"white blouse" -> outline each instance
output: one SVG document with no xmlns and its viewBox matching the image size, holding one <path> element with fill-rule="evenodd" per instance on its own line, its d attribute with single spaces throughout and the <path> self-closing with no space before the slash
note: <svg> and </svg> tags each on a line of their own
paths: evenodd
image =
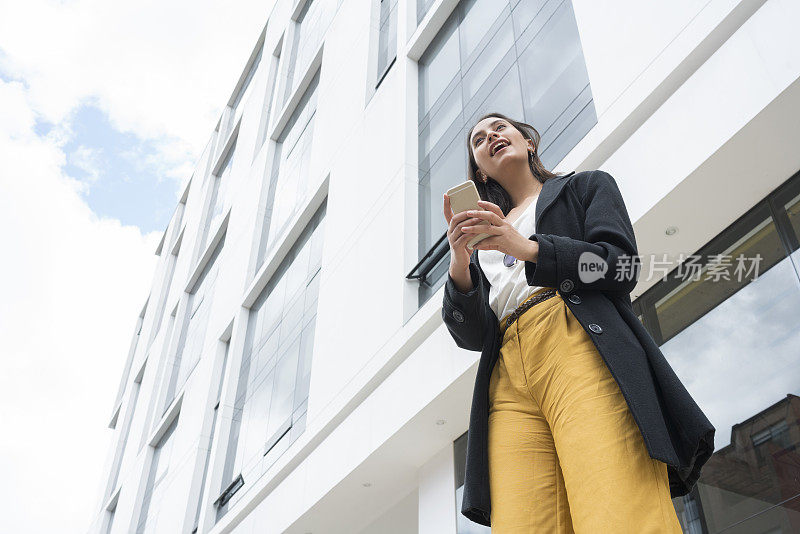
<svg viewBox="0 0 800 534">
<path fill-rule="evenodd" d="M 543 286 L 529 286 L 525 273 L 525 261 L 518 259 L 512 267 L 508 267 L 503 263 L 504 253 L 496 250 L 478 250 L 480 266 L 490 284 L 489 298 L 491 307 L 494 311 L 499 321 L 512 312 L 528 297 Z M 535 233 L 535 207 L 538 199 L 538 195 L 529 204 L 523 213 L 511 223 L 521 235 L 528 237 Z"/>
</svg>

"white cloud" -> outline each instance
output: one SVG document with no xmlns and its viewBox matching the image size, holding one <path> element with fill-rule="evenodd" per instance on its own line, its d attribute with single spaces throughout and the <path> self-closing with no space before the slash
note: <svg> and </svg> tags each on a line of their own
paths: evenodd
<svg viewBox="0 0 800 534">
<path fill-rule="evenodd" d="M 144 235 L 136 226 L 123 226 L 118 220 L 96 217 L 80 194 L 85 185 L 65 174 L 65 145 L 72 135 L 71 121 L 76 109 L 90 101 L 106 112 L 113 127 L 158 144 L 157 162 L 165 177 L 185 182 L 207 140 L 274 2 L 221 3 L 177 1 L 103 2 L 99 0 L 0 2 L 0 73 L 17 81 L 0 82 L 0 235 L 6 253 L 0 265 L 0 337 L 4 351 L 0 371 L 0 415 L 4 428 L 0 449 L 0 473 L 4 474 L 0 497 L 4 503 L 3 530 L 10 532 L 85 532 L 98 510 L 96 501 L 113 432 L 106 427 L 136 319 L 149 291 L 157 258 L 154 254 L 161 232 Z M 86 168 L 93 169 L 91 150 L 69 154 Z M 35 134 L 36 119 L 55 124 L 46 137 Z"/>
<path fill-rule="evenodd" d="M 0 418 L 4 426 L 4 438 L 0 443 L 0 472 L 4 473 L 0 499 L 5 503 L 4 530 L 11 532 L 84 532 L 96 510 L 96 490 L 101 481 L 103 463 L 113 432 L 106 428 L 136 317 L 148 294 L 157 258 L 153 253 L 160 237 L 157 232 L 143 236 L 137 227 L 121 225 L 116 219 L 98 219 L 81 199 L 79 183 L 61 172 L 66 160 L 59 133 L 41 139 L 32 129 L 34 115 L 20 83 L 0 83 L 0 129 L 0 218 L 6 260 L 0 263 L 0 337 L 4 351 L 0 376 Z"/>
<path fill-rule="evenodd" d="M 0 0 L 0 70 L 26 80 L 32 105 L 49 123 L 67 122 L 71 113 L 82 104 L 91 102 L 107 113 L 113 126 L 123 132 L 133 132 L 143 139 L 158 140 L 161 169 L 165 176 L 184 182 L 212 131 L 275 1 L 248 1 L 234 3 L 179 0 L 164 2 L 153 0 L 110 2 L 99 0 L 79 0 L 64 2 L 41 0 L 12 1 Z"/>
</svg>

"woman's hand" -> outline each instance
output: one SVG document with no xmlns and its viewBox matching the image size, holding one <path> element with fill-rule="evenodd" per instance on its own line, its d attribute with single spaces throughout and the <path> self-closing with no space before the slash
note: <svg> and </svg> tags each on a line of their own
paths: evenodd
<svg viewBox="0 0 800 534">
<path fill-rule="evenodd" d="M 457 214 L 453 214 L 448 195 L 444 193 L 444 204 L 443 208 L 445 218 L 448 224 L 447 236 L 451 251 L 451 265 L 458 271 L 466 271 L 469 267 L 471 251 L 467 247 L 468 241 L 474 238 L 475 234 L 464 233 L 462 229 L 464 225 L 475 225 L 480 223 L 481 219 L 474 217 L 469 217 L 466 212 L 461 212 Z M 480 225 L 480 227 L 488 227 L 488 225 Z"/>
<path fill-rule="evenodd" d="M 478 205 L 485 209 L 464 212 L 465 216 L 479 219 L 491 223 L 487 225 L 483 224 L 473 225 L 469 224 L 461 227 L 461 231 L 470 236 L 486 233 L 491 235 L 477 243 L 474 248 L 480 250 L 496 250 L 512 256 L 520 260 L 536 262 L 538 258 L 538 242 L 520 234 L 514 226 L 507 222 L 500 207 L 491 202 L 480 200 Z"/>
</svg>

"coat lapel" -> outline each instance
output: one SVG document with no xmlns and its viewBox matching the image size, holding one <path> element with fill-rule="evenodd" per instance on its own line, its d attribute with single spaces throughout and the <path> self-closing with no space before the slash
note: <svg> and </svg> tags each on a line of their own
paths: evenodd
<svg viewBox="0 0 800 534">
<path fill-rule="evenodd" d="M 569 177 L 576 173 L 571 171 L 565 175 L 554 177 L 545 181 L 543 185 L 536 203 L 535 212 L 535 228 L 539 231 L 542 214 L 550 207 L 560 194 Z M 488 279 L 486 279 L 480 266 L 478 255 L 478 249 L 472 251 L 473 260 L 478 267 L 485 285 L 488 284 Z M 485 303 L 486 307 L 489 307 L 487 298 Z"/>
<path fill-rule="evenodd" d="M 544 182 L 536 203 L 535 214 L 535 227 L 537 231 L 540 227 L 540 220 L 543 214 L 552 204 L 557 198 L 561 192 L 569 177 L 576 173 L 572 171 L 564 175 L 551 178 Z"/>
</svg>

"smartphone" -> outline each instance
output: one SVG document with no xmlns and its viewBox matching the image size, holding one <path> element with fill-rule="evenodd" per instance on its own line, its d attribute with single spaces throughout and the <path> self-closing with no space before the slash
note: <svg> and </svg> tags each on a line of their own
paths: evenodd
<svg viewBox="0 0 800 534">
<path fill-rule="evenodd" d="M 447 194 L 450 200 L 450 204 L 454 215 L 461 212 L 469 210 L 482 210 L 478 203 L 480 196 L 473 181 L 468 180 L 448 190 Z M 468 250 L 472 251 L 475 244 L 492 235 L 483 233 L 477 235 L 468 242 L 467 246 Z M 488 221 L 482 221 L 479 224 L 491 225 Z"/>
</svg>

